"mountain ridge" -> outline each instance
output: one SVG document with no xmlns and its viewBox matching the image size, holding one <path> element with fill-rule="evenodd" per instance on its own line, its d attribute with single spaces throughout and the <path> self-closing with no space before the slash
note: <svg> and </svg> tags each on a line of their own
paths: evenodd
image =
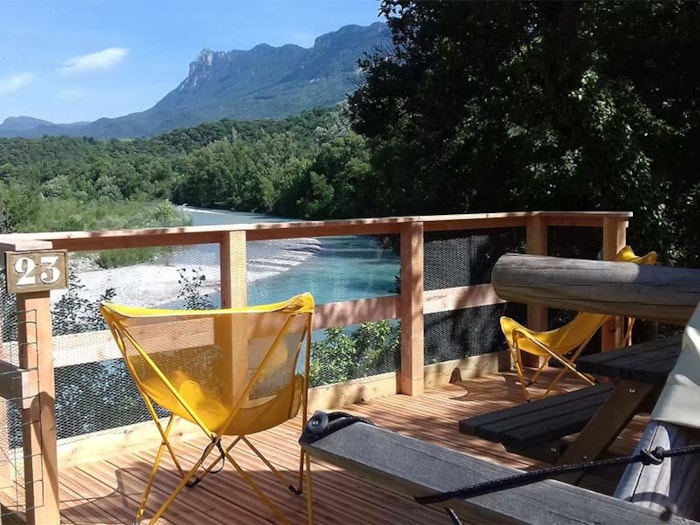
<svg viewBox="0 0 700 525">
<path fill-rule="evenodd" d="M 342 101 L 347 94 L 356 88 L 361 78 L 357 62 L 364 54 L 389 43 L 389 30 L 383 22 L 375 22 L 369 26 L 347 25 L 333 32 L 318 36 L 310 49 L 291 44 L 274 47 L 264 43 L 258 44 L 249 50 L 215 51 L 204 48 L 189 66 L 187 77 L 177 86 L 150 108 L 118 117 L 98 119 L 92 122 L 57 124 L 31 117 L 8 117 L 0 126 L 0 137 L 38 137 L 49 135 L 90 136 L 96 138 L 130 138 L 154 135 L 182 127 L 228 118 L 236 120 L 252 120 L 268 118 L 282 118 L 315 107 L 330 107 Z"/>
</svg>

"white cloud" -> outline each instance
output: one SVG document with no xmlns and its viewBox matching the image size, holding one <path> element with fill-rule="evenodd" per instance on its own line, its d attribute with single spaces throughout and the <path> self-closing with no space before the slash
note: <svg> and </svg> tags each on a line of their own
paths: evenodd
<svg viewBox="0 0 700 525">
<path fill-rule="evenodd" d="M 78 100 L 85 98 L 85 94 L 84 90 L 80 89 L 64 89 L 59 92 L 58 96 L 59 100 L 66 101 Z"/>
<path fill-rule="evenodd" d="M 0 96 L 4 96 L 19 90 L 31 83 L 35 79 L 34 75 L 28 72 L 23 72 L 18 74 L 0 78 Z"/>
<path fill-rule="evenodd" d="M 124 48 L 116 47 L 106 49 L 98 52 L 71 58 L 61 69 L 62 74 L 72 74 L 98 70 L 108 70 L 123 60 L 130 50 Z"/>
</svg>

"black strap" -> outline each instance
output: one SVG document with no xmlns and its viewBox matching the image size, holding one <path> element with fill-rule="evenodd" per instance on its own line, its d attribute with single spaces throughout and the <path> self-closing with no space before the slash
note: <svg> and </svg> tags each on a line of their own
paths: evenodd
<svg viewBox="0 0 700 525">
<path fill-rule="evenodd" d="M 669 450 L 658 447 L 651 451 L 645 449 L 634 455 L 589 462 L 581 464 L 569 464 L 521 473 L 506 477 L 474 484 L 456 490 L 425 496 L 415 496 L 414 499 L 420 504 L 430 504 L 443 502 L 453 498 L 469 498 L 494 492 L 508 488 L 512 488 L 522 486 L 563 474 L 575 472 L 587 472 L 596 469 L 633 463 L 640 462 L 646 465 L 663 463 L 664 458 L 694 453 L 700 453 L 700 445 L 692 445 Z"/>
<path fill-rule="evenodd" d="M 310 444 L 354 423 L 359 422 L 365 423 L 374 426 L 374 423 L 368 419 L 338 411 L 337 412 L 327 413 L 320 411 L 316 411 L 306 424 L 305 429 L 299 441 L 303 444 Z"/>
<path fill-rule="evenodd" d="M 224 468 L 226 459 L 226 454 L 224 450 L 223 446 L 221 442 L 221 437 L 213 441 L 219 451 L 220 455 L 216 462 L 221 462 L 221 465 L 215 470 L 210 470 L 209 473 L 214 474 L 218 473 Z M 186 487 L 193 487 L 197 485 L 201 482 L 201 478 L 198 476 L 193 477 L 190 481 L 186 483 Z M 205 458 L 205 452 L 202 453 L 202 458 Z"/>
</svg>

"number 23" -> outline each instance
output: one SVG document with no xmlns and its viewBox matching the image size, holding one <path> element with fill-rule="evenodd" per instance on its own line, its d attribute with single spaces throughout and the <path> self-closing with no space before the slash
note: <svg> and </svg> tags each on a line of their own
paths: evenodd
<svg viewBox="0 0 700 525">
<path fill-rule="evenodd" d="M 34 260 L 28 257 L 22 257 L 17 259 L 14 266 L 15 272 L 21 275 L 17 282 L 17 286 L 23 286 L 36 284 L 36 276 L 35 274 L 36 264 Z M 58 281 L 61 276 L 60 270 L 56 266 L 59 256 L 42 256 L 39 261 L 40 269 L 39 279 L 44 284 L 52 284 Z"/>
</svg>

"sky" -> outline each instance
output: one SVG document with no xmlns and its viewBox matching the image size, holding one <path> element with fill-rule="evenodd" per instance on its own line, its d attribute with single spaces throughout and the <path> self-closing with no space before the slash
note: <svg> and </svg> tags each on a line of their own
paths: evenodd
<svg viewBox="0 0 700 525">
<path fill-rule="evenodd" d="M 289 43 L 311 48 L 316 37 L 351 24 L 367 26 L 378 20 L 379 0 L 0 0 L 0 123 L 8 116 L 29 116 L 59 123 L 90 121 L 103 117 L 114 117 L 148 109 L 186 78 L 189 66 L 204 48 L 216 51 L 247 50 L 262 42 L 276 47 Z"/>
</svg>

